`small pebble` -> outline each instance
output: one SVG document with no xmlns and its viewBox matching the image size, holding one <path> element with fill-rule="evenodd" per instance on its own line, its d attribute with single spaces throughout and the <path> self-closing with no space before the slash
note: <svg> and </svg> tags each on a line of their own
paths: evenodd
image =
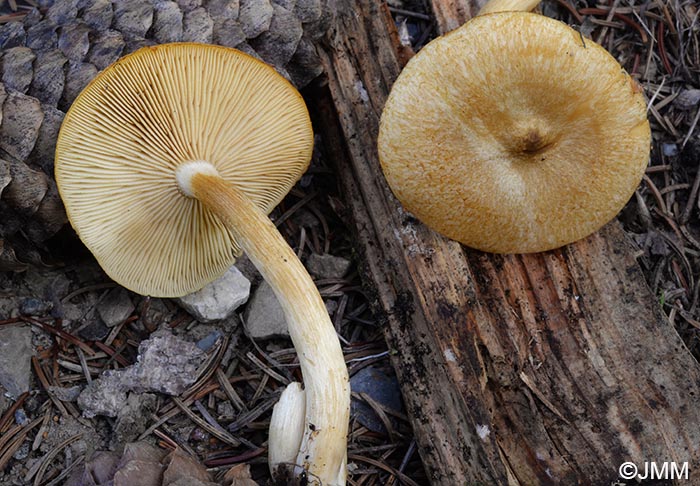
<svg viewBox="0 0 700 486">
<path fill-rule="evenodd" d="M 196 343 L 196 346 L 200 349 L 206 352 L 213 346 L 215 345 L 219 338 L 220 338 L 224 335 L 218 330 L 211 333 L 207 336 Z"/>
<path fill-rule="evenodd" d="M 13 455 L 12 457 L 16 460 L 21 461 L 25 460 L 29 455 L 30 449 L 30 443 L 25 441 Z"/>
<path fill-rule="evenodd" d="M 16 424 L 22 426 L 23 426 L 27 425 L 30 421 L 25 412 L 23 408 L 18 408 L 15 412 L 14 416 Z"/>
<path fill-rule="evenodd" d="M 664 156 L 670 157 L 678 155 L 678 147 L 676 144 L 672 143 L 663 143 L 662 148 Z"/>
<path fill-rule="evenodd" d="M 42 316 L 48 313 L 51 309 L 53 305 L 49 302 L 35 298 L 26 298 L 21 301 L 20 306 L 20 314 L 28 316 Z"/>
<path fill-rule="evenodd" d="M 263 281 L 256 290 L 252 297 L 250 302 L 247 307 L 245 326 L 250 337 L 254 339 L 267 339 L 277 337 L 289 337 L 288 327 L 286 321 L 283 310 L 272 289 L 267 282 Z"/>
<path fill-rule="evenodd" d="M 236 309 L 247 301 L 250 293 L 250 281 L 233 265 L 223 276 L 207 285 L 202 289 L 177 299 L 178 304 L 182 307 L 200 322 L 208 323 L 228 318 Z"/>
<path fill-rule="evenodd" d="M 381 370 L 370 366 L 362 369 L 352 376 L 350 383 L 352 391 L 356 393 L 365 393 L 375 401 L 387 408 L 397 412 L 401 412 L 403 408 L 401 399 L 400 388 L 397 379 L 393 376 L 389 376 Z M 381 420 L 370 406 L 359 400 L 353 399 L 351 402 L 351 412 L 353 416 L 357 418 L 358 422 L 374 432 L 386 433 L 385 428 Z"/>
<path fill-rule="evenodd" d="M 103 322 L 109 327 L 113 327 L 120 324 L 130 316 L 135 309 L 128 292 L 124 288 L 118 287 L 109 291 L 101 301 L 97 304 L 97 310 Z"/>
<path fill-rule="evenodd" d="M 344 258 L 328 254 L 311 254 L 306 261 L 306 266 L 310 274 L 322 279 L 342 278 L 350 268 L 351 262 Z"/>
</svg>

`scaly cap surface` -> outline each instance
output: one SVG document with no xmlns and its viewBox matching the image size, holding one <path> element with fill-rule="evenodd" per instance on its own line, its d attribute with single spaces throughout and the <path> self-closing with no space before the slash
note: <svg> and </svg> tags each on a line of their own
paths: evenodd
<svg viewBox="0 0 700 486">
<path fill-rule="evenodd" d="M 562 23 L 536 14 L 521 12 L 504 12 L 476 17 L 462 27 L 430 43 L 411 59 L 394 85 L 382 114 L 378 144 L 381 165 L 392 191 L 407 209 L 433 229 L 470 247 L 497 253 L 526 253 L 553 249 L 587 236 L 612 219 L 634 193 L 649 160 L 650 132 L 642 90 L 607 51 Z"/>
</svg>

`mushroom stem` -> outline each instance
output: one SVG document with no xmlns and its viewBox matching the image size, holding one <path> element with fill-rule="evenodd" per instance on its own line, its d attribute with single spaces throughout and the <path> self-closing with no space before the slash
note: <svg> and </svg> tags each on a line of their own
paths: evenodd
<svg viewBox="0 0 700 486">
<path fill-rule="evenodd" d="M 321 484 L 325 486 L 344 486 L 346 478 L 346 448 L 349 419 L 350 392 L 347 368 L 336 332 L 317 288 L 296 255 L 267 216 L 240 190 L 217 175 L 215 167 L 207 162 L 197 161 L 185 164 L 178 169 L 177 178 L 182 191 L 197 199 L 221 219 L 273 290 L 285 314 L 291 338 L 297 352 L 304 381 L 306 410 L 303 437 L 296 459 L 297 468 L 294 472 L 297 477 L 306 470 L 306 484 Z"/>
<path fill-rule="evenodd" d="M 491 0 L 485 4 L 479 12 L 478 15 L 482 15 L 491 13 L 511 11 L 523 11 L 528 12 L 534 9 L 540 2 L 540 0 Z"/>
</svg>

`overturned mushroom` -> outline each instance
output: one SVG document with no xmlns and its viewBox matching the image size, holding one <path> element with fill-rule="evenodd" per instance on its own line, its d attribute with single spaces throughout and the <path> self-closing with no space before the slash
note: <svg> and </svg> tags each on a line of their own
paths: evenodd
<svg viewBox="0 0 700 486">
<path fill-rule="evenodd" d="M 468 246 L 497 253 L 527 253 L 557 248 L 591 234 L 613 218 L 633 194 L 649 161 L 650 131 L 642 90 L 606 50 L 562 23 L 533 13 L 502 10 L 529 10 L 538 3 L 530 0 L 494 0 L 484 7 L 484 12 L 497 12 L 478 16 L 456 30 L 430 43 L 413 57 L 394 84 L 382 115 L 378 144 L 382 168 L 392 190 L 405 207 L 433 229 Z"/>
<path fill-rule="evenodd" d="M 350 395 L 347 371 L 339 341 L 321 298 L 308 273 L 266 215 L 279 202 L 307 168 L 314 138 L 305 104 L 296 90 L 270 67 L 234 49 L 185 43 L 145 48 L 121 59 L 97 76 L 75 101 L 62 124 L 56 151 L 56 178 L 71 224 L 108 274 L 121 285 L 141 294 L 165 297 L 179 296 L 197 290 L 223 273 L 233 262 L 240 248 L 245 251 L 275 292 L 283 308 L 304 376 L 305 420 L 304 433 L 292 467 L 295 474 L 321 481 L 323 485 L 345 485 L 346 444 Z"/>
</svg>

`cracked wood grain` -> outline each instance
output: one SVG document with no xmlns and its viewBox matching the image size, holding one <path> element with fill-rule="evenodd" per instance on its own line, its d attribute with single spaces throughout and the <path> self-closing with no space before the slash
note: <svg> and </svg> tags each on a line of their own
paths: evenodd
<svg viewBox="0 0 700 486">
<path fill-rule="evenodd" d="M 336 162 L 347 205 L 348 220 L 353 222 L 366 285 L 374 291 L 375 309 L 383 322 L 388 343 L 396 352 L 393 359 L 426 469 L 433 485 L 477 484 L 518 485 L 551 484 L 609 484 L 617 478 L 617 469 L 624 461 L 688 461 L 691 472 L 700 465 L 700 368 L 660 309 L 632 255 L 635 249 L 616 220 L 589 238 L 559 250 L 531 255 L 491 255 L 465 248 L 434 233 L 401 209 L 381 176 L 376 149 L 378 123 L 384 101 L 407 56 L 399 51 L 394 28 L 383 4 L 369 0 L 338 4 L 337 20 L 322 56 L 328 75 L 329 93 L 315 115 L 323 131 L 326 149 Z M 453 21 L 460 21 L 447 1 L 436 0 L 432 3 Z"/>
</svg>

